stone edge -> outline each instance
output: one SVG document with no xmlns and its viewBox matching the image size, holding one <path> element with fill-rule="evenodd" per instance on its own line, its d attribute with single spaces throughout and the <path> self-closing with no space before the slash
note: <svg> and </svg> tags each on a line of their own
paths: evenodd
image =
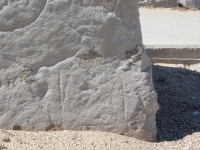
<svg viewBox="0 0 200 150">
<path fill-rule="evenodd" d="M 200 45 L 145 45 L 145 50 L 146 48 L 147 53 L 151 59 L 153 63 L 161 63 L 178 64 L 185 64 L 189 65 L 193 64 L 200 63 Z"/>
</svg>

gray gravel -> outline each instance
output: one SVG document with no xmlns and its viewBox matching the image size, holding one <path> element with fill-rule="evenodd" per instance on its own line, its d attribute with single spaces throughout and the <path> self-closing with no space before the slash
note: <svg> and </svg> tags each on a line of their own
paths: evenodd
<svg viewBox="0 0 200 150">
<path fill-rule="evenodd" d="M 183 68 L 178 68 L 163 66 L 153 65 L 153 77 L 155 89 L 158 95 L 158 101 L 160 108 L 156 115 L 157 129 L 158 127 L 157 140 L 160 141 L 169 141 L 181 139 L 187 135 L 200 131 L 200 114 L 195 112 L 200 112 L 200 72 L 190 70 Z"/>
</svg>

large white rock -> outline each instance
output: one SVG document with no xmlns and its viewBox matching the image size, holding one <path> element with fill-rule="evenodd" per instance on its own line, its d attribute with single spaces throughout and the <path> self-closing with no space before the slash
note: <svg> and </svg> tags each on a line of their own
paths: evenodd
<svg viewBox="0 0 200 150">
<path fill-rule="evenodd" d="M 0 128 L 8 129 L 37 130 L 48 130 L 55 127 L 63 129 L 80 130 L 94 130 L 107 131 L 134 137 L 149 141 L 155 140 L 156 130 L 155 114 L 158 109 L 157 96 L 152 83 L 152 73 L 151 62 L 145 51 L 141 46 L 142 42 L 137 0 L 61 0 L 3 0 L 0 4 L 0 91 Z"/>
</svg>

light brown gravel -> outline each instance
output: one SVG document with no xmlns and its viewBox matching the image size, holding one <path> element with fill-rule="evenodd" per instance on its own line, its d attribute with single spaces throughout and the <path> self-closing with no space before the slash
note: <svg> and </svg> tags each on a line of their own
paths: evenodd
<svg viewBox="0 0 200 150">
<path fill-rule="evenodd" d="M 115 134 L 111 133 L 86 131 L 66 131 L 68 130 L 62 131 L 47 131 L 49 132 L 42 131 L 36 132 L 14 131 L 7 131 L 7 133 L 1 130 L 0 135 L 0 143 L 8 149 L 11 150 L 69 150 L 74 150 L 78 149 L 83 150 L 112 150 L 120 150 L 124 149 L 129 150 L 196 150 L 200 149 L 200 133 L 194 133 L 185 137 L 186 138 L 176 141 L 155 143 L 146 142 L 138 140 L 133 138 Z M 2 139 L 9 136 L 10 142 L 1 141 Z M 11 133 L 10 136 L 8 133 Z"/>
</svg>

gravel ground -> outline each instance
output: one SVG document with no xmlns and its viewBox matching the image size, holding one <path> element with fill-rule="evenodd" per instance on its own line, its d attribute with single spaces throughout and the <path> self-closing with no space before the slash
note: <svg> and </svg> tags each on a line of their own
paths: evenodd
<svg viewBox="0 0 200 150">
<path fill-rule="evenodd" d="M 153 70 L 154 87 L 158 95 L 158 101 L 160 108 L 157 114 L 156 119 L 158 129 L 157 138 L 158 141 L 170 141 L 180 139 L 184 137 L 189 134 L 200 131 L 200 72 L 198 72 L 198 65 L 189 66 L 185 66 L 177 65 L 172 67 L 168 66 L 154 65 Z M 200 70 L 200 65 L 199 68 Z"/>
<path fill-rule="evenodd" d="M 181 150 L 200 150 L 200 133 L 194 133 L 185 137 L 185 138 L 180 140 L 167 142 L 166 141 L 162 142 L 153 143 L 141 141 L 136 139 L 115 134 L 111 133 L 86 131 L 87 132 L 67 131 L 68 130 L 62 131 L 35 132 L 15 131 L 6 131 L 2 130 L 0 133 L 0 149 L 17 150 L 124 150 Z"/>
<path fill-rule="evenodd" d="M 158 129 L 157 142 L 151 142 L 153 143 L 138 140 L 133 138 L 111 133 L 86 131 L 88 132 L 80 131 L 47 131 L 33 132 L 0 130 L 0 150 L 4 149 L 15 150 L 69 150 L 83 149 L 92 150 L 120 150 L 124 149 L 129 150 L 200 150 L 200 100 L 200 64 L 189 66 L 159 64 L 155 64 L 153 68 L 154 84 L 156 90 L 158 94 L 158 100 L 160 107 L 160 109 L 157 114 L 157 123 Z"/>
</svg>

